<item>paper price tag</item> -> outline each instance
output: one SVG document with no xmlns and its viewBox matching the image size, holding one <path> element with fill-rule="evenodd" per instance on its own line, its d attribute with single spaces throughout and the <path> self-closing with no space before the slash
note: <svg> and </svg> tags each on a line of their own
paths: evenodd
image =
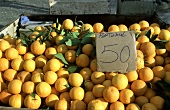
<svg viewBox="0 0 170 110">
<path fill-rule="evenodd" d="M 96 33 L 96 43 L 97 61 L 97 69 L 98 71 L 107 72 L 118 72 L 125 73 L 134 70 L 136 70 L 136 46 L 135 33 L 132 31 L 127 31 L 125 32 L 110 32 Z"/>
</svg>

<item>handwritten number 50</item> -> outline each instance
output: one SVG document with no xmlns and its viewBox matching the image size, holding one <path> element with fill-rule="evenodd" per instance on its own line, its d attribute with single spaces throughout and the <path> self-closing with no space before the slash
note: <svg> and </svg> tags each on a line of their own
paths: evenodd
<svg viewBox="0 0 170 110">
<path fill-rule="evenodd" d="M 104 51 L 103 49 L 102 54 L 106 53 L 105 54 L 108 52 L 110 52 L 116 56 L 117 57 L 113 57 L 115 58 L 111 61 L 100 61 L 103 63 L 112 63 L 118 60 L 119 56 L 120 53 L 120 61 L 123 63 L 127 62 L 130 57 L 130 48 L 126 45 L 122 48 L 119 54 L 115 51 L 113 50 L 108 49 L 108 47 L 112 47 L 110 46 L 114 47 L 112 46 L 118 46 L 118 44 L 114 44 L 112 45 L 108 45 L 104 46 Z M 128 51 L 129 52 L 125 54 L 128 56 L 126 60 L 125 58 L 123 61 L 123 57 L 122 54 L 125 50 L 126 48 Z"/>
</svg>

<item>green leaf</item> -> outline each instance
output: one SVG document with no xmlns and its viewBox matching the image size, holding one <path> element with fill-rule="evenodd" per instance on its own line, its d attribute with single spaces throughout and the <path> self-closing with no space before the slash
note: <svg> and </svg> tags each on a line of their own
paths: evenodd
<svg viewBox="0 0 170 110">
<path fill-rule="evenodd" d="M 74 73 L 78 68 L 78 66 L 71 66 L 66 70 L 70 73 Z"/>
<path fill-rule="evenodd" d="M 157 38 L 158 34 L 155 34 L 157 35 L 153 35 L 150 39 L 150 42 L 152 42 Z"/>
<path fill-rule="evenodd" d="M 157 88 L 158 89 L 163 91 L 170 92 L 170 84 L 164 81 L 161 80 L 154 83 L 154 84 Z"/>
<path fill-rule="evenodd" d="M 68 63 L 65 59 L 65 58 L 62 53 L 61 53 L 54 54 L 55 57 L 61 60 L 64 64 L 68 65 Z"/>
<path fill-rule="evenodd" d="M 82 38 L 82 39 L 81 43 L 84 44 L 92 43 L 92 37 L 86 37 Z"/>
<path fill-rule="evenodd" d="M 67 42 L 64 43 L 68 46 L 72 46 L 72 40 L 70 39 L 69 38 Z"/>
<path fill-rule="evenodd" d="M 27 46 L 28 47 L 29 46 L 26 41 L 27 40 L 23 39 L 21 41 L 23 45 Z"/>
<path fill-rule="evenodd" d="M 80 55 L 82 48 L 82 44 L 80 43 L 76 52 L 76 56 Z"/>
<path fill-rule="evenodd" d="M 140 35 L 140 33 L 136 33 L 135 35 L 136 39 L 138 39 Z"/>
<path fill-rule="evenodd" d="M 65 35 L 65 33 L 66 33 L 64 29 L 62 29 L 60 35 Z"/>
<path fill-rule="evenodd" d="M 151 34 L 151 30 L 148 30 L 145 35 L 150 39 Z"/>
<path fill-rule="evenodd" d="M 88 29 L 82 36 L 82 38 L 87 37 L 94 37 L 95 32 L 94 34 L 94 32 L 90 32 L 90 29 Z"/>
<path fill-rule="evenodd" d="M 165 46 L 166 42 L 169 42 L 165 40 L 161 40 L 159 41 L 153 41 L 153 43 L 157 49 L 165 49 Z"/>
<path fill-rule="evenodd" d="M 30 30 L 31 32 L 35 32 L 34 31 L 33 29 L 27 29 Z"/>
<path fill-rule="evenodd" d="M 44 33 L 45 32 L 41 32 L 36 36 L 35 40 L 36 40 L 41 37 Z"/>
<path fill-rule="evenodd" d="M 35 98 L 36 94 L 37 93 L 32 93 L 34 92 L 30 93 L 30 96 L 34 98 Z"/>
<path fill-rule="evenodd" d="M 78 38 L 78 37 L 75 32 L 71 32 L 73 38 Z"/>
<path fill-rule="evenodd" d="M 58 43 L 61 44 L 65 44 L 68 40 L 69 39 L 71 38 L 67 36 L 66 36 Z"/>
</svg>

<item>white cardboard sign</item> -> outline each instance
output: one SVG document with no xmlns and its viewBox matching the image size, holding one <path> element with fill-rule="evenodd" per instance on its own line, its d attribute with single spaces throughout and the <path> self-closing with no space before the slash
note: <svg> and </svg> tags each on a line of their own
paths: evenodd
<svg viewBox="0 0 170 110">
<path fill-rule="evenodd" d="M 134 70 L 136 70 L 136 46 L 135 33 L 132 31 L 125 31 L 123 32 L 108 32 L 96 33 L 96 45 L 97 63 L 97 69 L 98 71 L 107 72 L 118 72 L 125 73 Z"/>
</svg>

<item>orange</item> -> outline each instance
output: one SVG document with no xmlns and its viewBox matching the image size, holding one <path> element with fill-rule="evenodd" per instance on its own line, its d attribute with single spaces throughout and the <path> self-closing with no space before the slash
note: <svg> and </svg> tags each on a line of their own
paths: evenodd
<svg viewBox="0 0 170 110">
<path fill-rule="evenodd" d="M 160 27 L 158 23 L 153 23 L 149 25 L 152 27 L 156 27 L 154 26 Z"/>
<path fill-rule="evenodd" d="M 92 73 L 91 69 L 86 67 L 87 68 L 82 68 L 79 73 L 82 75 L 84 81 L 85 80 L 86 82 L 86 80 L 90 80 L 92 78 L 90 78 Z"/>
<path fill-rule="evenodd" d="M 62 27 L 67 30 L 71 30 L 73 28 L 74 24 L 72 20 L 70 19 L 65 19 L 62 24 Z"/>
<path fill-rule="evenodd" d="M 161 56 L 157 56 L 159 55 L 155 56 L 155 66 L 162 66 L 164 63 L 165 62 L 163 57 Z"/>
<path fill-rule="evenodd" d="M 10 93 L 15 94 L 19 94 L 21 92 L 22 82 L 20 80 L 16 79 L 15 79 L 11 81 L 10 81 L 8 85 L 8 89 Z"/>
<path fill-rule="evenodd" d="M 163 80 L 167 82 L 170 82 L 170 72 L 167 71 L 165 76 Z"/>
<path fill-rule="evenodd" d="M 56 72 L 57 71 L 61 68 L 61 64 L 59 60 L 57 59 L 50 59 L 49 61 L 48 59 L 47 66 L 48 70 Z"/>
<path fill-rule="evenodd" d="M 89 91 L 85 92 L 85 93 L 83 101 L 87 104 L 91 101 L 95 99 L 96 99 L 96 98 L 92 92 L 93 91 Z"/>
<path fill-rule="evenodd" d="M 154 105 L 151 103 L 146 103 L 142 106 L 142 110 L 158 110 L 155 105 Z"/>
<path fill-rule="evenodd" d="M 129 71 L 131 72 L 125 73 L 126 78 L 127 76 L 128 82 L 132 82 L 138 79 L 138 75 L 137 71 Z"/>
<path fill-rule="evenodd" d="M 68 50 L 65 54 L 65 59 L 70 63 L 74 63 L 76 60 L 76 51 L 74 50 Z"/>
<path fill-rule="evenodd" d="M 153 35 L 154 33 L 154 28 L 150 26 L 148 27 L 147 28 L 146 26 L 145 31 L 149 31 L 150 30 L 151 31 L 151 35 Z M 151 37 L 152 37 L 153 36 L 151 36 Z"/>
<path fill-rule="evenodd" d="M 104 27 L 102 23 L 95 23 L 93 26 L 93 30 L 95 33 L 99 33 L 104 31 Z"/>
<path fill-rule="evenodd" d="M 89 64 L 89 57 L 85 54 L 81 54 L 76 58 L 76 62 L 77 66 L 82 67 L 87 67 Z"/>
<path fill-rule="evenodd" d="M 60 101 L 61 100 L 63 99 L 66 100 L 69 104 L 71 101 L 71 99 L 69 95 L 69 92 L 62 92 L 59 96 Z"/>
<path fill-rule="evenodd" d="M 81 74 L 77 73 L 71 73 L 69 76 L 68 81 L 71 86 L 73 86 L 77 87 L 81 86 L 81 85 L 83 82 L 83 78 Z"/>
<path fill-rule="evenodd" d="M 137 104 L 133 103 L 131 103 L 126 106 L 126 110 L 140 110 L 140 108 Z"/>
<path fill-rule="evenodd" d="M 24 71 L 22 71 L 17 74 L 17 79 L 21 80 L 23 82 L 30 81 L 31 80 L 31 76 L 30 72 Z"/>
<path fill-rule="evenodd" d="M 166 64 L 164 67 L 165 70 L 169 72 L 170 72 L 170 64 Z"/>
<path fill-rule="evenodd" d="M 112 81 L 110 80 L 106 80 L 101 84 L 105 87 L 113 86 L 112 85 Z"/>
<path fill-rule="evenodd" d="M 61 28 L 61 24 L 59 22 L 58 24 L 58 30 L 62 29 Z M 51 27 L 56 28 L 57 28 L 56 25 L 56 23 L 53 23 Z"/>
<path fill-rule="evenodd" d="M 137 70 L 142 69 L 140 68 L 144 68 L 144 59 L 140 57 L 137 57 L 136 64 Z"/>
<path fill-rule="evenodd" d="M 0 82 L 4 82 L 3 74 L 4 73 L 0 72 Z"/>
<path fill-rule="evenodd" d="M 38 73 L 33 73 L 31 77 L 31 81 L 35 83 L 35 84 L 39 84 L 37 83 L 44 81 L 44 74 L 41 72 L 36 72 Z"/>
<path fill-rule="evenodd" d="M 24 106 L 30 109 L 38 109 L 40 107 L 41 103 L 41 98 L 35 93 L 30 93 L 32 94 L 29 94 L 25 97 L 24 102 Z M 30 95 L 33 94 L 34 94 L 34 96 Z"/>
<path fill-rule="evenodd" d="M 112 79 L 112 85 L 118 89 L 119 90 L 125 89 L 127 87 L 128 83 L 128 78 L 123 74 L 119 74 L 115 75 Z"/>
<path fill-rule="evenodd" d="M 48 107 L 52 107 L 53 108 L 55 104 L 56 101 L 60 99 L 59 98 L 56 94 L 52 94 L 48 95 L 45 99 L 45 103 Z"/>
<path fill-rule="evenodd" d="M 130 25 L 129 29 L 130 27 L 130 30 L 135 30 L 133 31 L 139 32 L 141 30 L 141 26 L 137 23 L 133 23 L 135 24 Z"/>
<path fill-rule="evenodd" d="M 125 110 L 125 107 L 123 103 L 119 101 L 117 101 L 110 104 L 110 110 Z"/>
<path fill-rule="evenodd" d="M 22 92 L 26 93 L 27 94 L 33 93 L 35 90 L 35 86 L 34 82 L 30 81 L 27 81 L 23 83 L 22 88 Z"/>
<path fill-rule="evenodd" d="M 145 56 L 150 56 L 154 54 L 156 49 L 156 48 L 154 44 L 150 42 L 144 42 L 146 43 L 142 43 L 140 47 L 140 49 L 143 53 Z"/>
<path fill-rule="evenodd" d="M 96 86 L 95 84 L 92 90 L 93 95 L 98 98 L 101 98 L 103 95 L 103 90 L 106 88 L 104 86 L 100 84 L 96 84 Z"/>
<path fill-rule="evenodd" d="M 52 42 L 54 42 L 55 39 L 58 35 L 58 33 L 54 31 L 53 31 L 51 32 L 50 33 L 50 37 Z"/>
<path fill-rule="evenodd" d="M 142 51 L 141 50 L 137 50 L 137 57 L 142 57 L 140 58 L 144 59 L 144 55 Z"/>
<path fill-rule="evenodd" d="M 58 96 L 61 94 L 56 90 L 55 85 L 51 85 L 51 94 L 56 94 Z"/>
<path fill-rule="evenodd" d="M 151 102 L 154 106 L 155 104 L 155 106 L 158 110 L 162 110 L 164 106 L 165 101 L 162 97 L 158 96 L 153 96 L 155 97 L 150 98 L 150 104 Z"/>
<path fill-rule="evenodd" d="M 33 42 L 30 47 L 32 53 L 36 55 L 42 55 L 45 51 L 46 48 L 45 43 L 41 44 L 39 40 L 37 40 Z"/>
<path fill-rule="evenodd" d="M 119 92 L 117 88 L 113 86 L 108 86 L 110 87 L 106 87 L 103 92 L 103 97 L 106 101 L 111 103 L 116 102 L 119 98 Z"/>
<path fill-rule="evenodd" d="M 135 102 L 138 106 L 142 107 L 144 104 L 149 102 L 148 98 L 147 98 L 144 96 L 138 96 L 137 98 L 136 96 Z"/>
<path fill-rule="evenodd" d="M 70 105 L 66 100 L 60 99 L 62 100 L 58 100 L 55 102 L 54 109 L 57 110 L 69 110 L 70 109 Z"/>
<path fill-rule="evenodd" d="M 23 70 L 23 66 L 24 60 L 20 58 L 16 58 L 11 61 L 11 66 L 14 70 L 18 71 L 22 71 Z"/>
<path fill-rule="evenodd" d="M 55 48 L 53 47 L 48 47 L 47 49 L 46 47 L 45 53 L 44 53 L 46 58 L 49 59 L 53 58 L 53 54 L 56 54 L 57 52 Z"/>
<path fill-rule="evenodd" d="M 58 92 L 65 92 L 69 89 L 69 85 L 67 79 L 65 78 L 58 78 L 55 83 L 55 87 Z"/>
<path fill-rule="evenodd" d="M 143 20 L 139 22 L 139 24 L 141 28 L 141 30 L 143 30 L 148 27 L 149 27 L 149 23 L 147 21 Z"/>
<path fill-rule="evenodd" d="M 73 29 L 72 27 L 71 32 L 80 32 L 81 26 L 80 25 L 78 26 L 73 26 Z"/>
<path fill-rule="evenodd" d="M 85 87 L 84 88 L 85 91 L 92 91 L 93 87 L 94 87 L 94 83 L 91 81 L 85 81 L 84 84 Z"/>
<path fill-rule="evenodd" d="M 152 70 L 148 67 L 143 67 L 145 68 L 140 69 L 138 75 L 139 73 L 139 79 L 144 80 L 142 81 L 148 82 L 152 80 L 154 76 L 154 74 Z"/>
<path fill-rule="evenodd" d="M 105 110 L 105 108 L 102 101 L 98 99 L 93 99 L 95 100 L 92 100 L 88 103 L 87 108 L 89 110 Z"/>
<path fill-rule="evenodd" d="M 90 32 L 93 32 L 93 26 L 91 24 L 87 23 L 86 23 L 82 25 L 81 30 L 84 31 L 88 30 L 89 28 Z"/>
<path fill-rule="evenodd" d="M 158 77 L 154 77 L 151 83 L 154 90 L 155 88 L 155 87 L 154 83 L 161 80 L 162 79 Z"/>
<path fill-rule="evenodd" d="M 4 82 L 0 82 L 0 92 L 1 92 L 5 89 L 7 89 L 7 84 Z"/>
<path fill-rule="evenodd" d="M 17 77 L 17 71 L 13 69 L 8 69 L 6 70 L 5 70 L 3 74 L 3 78 L 7 81 L 11 81 Z"/>
<path fill-rule="evenodd" d="M 119 30 L 120 31 L 128 31 L 128 29 L 126 25 L 122 24 L 120 24 L 119 26 L 118 24 Z"/>
<path fill-rule="evenodd" d="M 82 49 L 82 53 L 83 53 L 89 56 L 92 54 L 93 49 L 93 45 L 91 44 L 87 44 L 83 45 Z"/>
<path fill-rule="evenodd" d="M 8 89 L 4 89 L 1 93 L 0 91 L 0 99 L 3 104 L 9 104 L 9 99 L 12 95 L 13 94 L 9 92 Z"/>
<path fill-rule="evenodd" d="M 136 43 L 136 50 L 139 50 L 140 49 L 140 45 L 141 45 L 137 40 Z"/>
<path fill-rule="evenodd" d="M 124 104 L 129 104 L 135 101 L 135 97 L 133 91 L 129 89 L 124 89 L 120 91 L 119 96 L 119 100 Z"/>
<path fill-rule="evenodd" d="M 37 84 L 35 90 L 36 88 L 36 91 L 37 95 L 43 98 L 47 97 L 51 92 L 51 87 L 48 83 L 44 82 L 41 82 Z"/>
<path fill-rule="evenodd" d="M 148 99 L 149 99 L 155 96 L 156 94 L 154 90 L 150 88 L 148 88 L 146 92 L 145 91 L 144 96 Z"/>
<path fill-rule="evenodd" d="M 71 89 L 69 93 L 70 98 L 73 100 L 83 100 L 84 96 L 84 89 L 81 87 L 75 87 L 71 88 Z"/>
<path fill-rule="evenodd" d="M 106 72 L 105 75 L 106 79 L 111 80 L 112 80 L 113 77 L 119 73 L 115 72 Z"/>
<path fill-rule="evenodd" d="M 141 44 L 145 42 L 149 42 L 149 38 L 147 36 L 143 35 L 142 35 L 138 37 L 137 41 Z"/>
<path fill-rule="evenodd" d="M 0 57 L 1 59 L 4 55 L 0 49 Z"/>
<path fill-rule="evenodd" d="M 166 50 L 169 51 L 170 51 L 170 41 L 168 41 L 165 45 Z"/>
<path fill-rule="evenodd" d="M 24 70 L 28 72 L 33 72 L 35 70 L 36 66 L 36 65 L 35 61 L 31 59 L 28 59 L 24 61 L 23 66 Z"/>
<path fill-rule="evenodd" d="M 25 60 L 29 59 L 33 59 L 34 60 L 35 59 L 35 55 L 31 52 L 26 52 L 28 53 L 24 54 L 23 59 Z"/>
<path fill-rule="evenodd" d="M 1 40 L 0 43 L 0 50 L 3 52 L 7 51 L 5 50 L 11 47 L 10 46 L 9 42 L 5 40 Z"/>
<path fill-rule="evenodd" d="M 60 78 L 66 78 L 66 80 L 69 76 L 69 71 L 68 73 L 67 69 L 63 68 L 61 68 L 56 72 L 59 79 Z"/>
<path fill-rule="evenodd" d="M 21 108 L 23 106 L 24 102 L 24 97 L 20 94 L 14 94 L 16 95 L 12 95 L 9 99 L 9 105 L 14 108 Z"/>
<path fill-rule="evenodd" d="M 91 79 L 94 84 L 102 84 L 104 82 L 105 78 L 105 74 L 102 72 L 98 72 L 96 71 L 91 74 Z"/>
<path fill-rule="evenodd" d="M 44 55 L 40 55 L 35 58 L 36 68 L 41 68 L 45 66 L 48 60 Z"/>
<path fill-rule="evenodd" d="M 44 75 L 44 81 L 51 85 L 53 85 L 57 79 L 58 78 L 56 73 L 52 71 L 47 71 Z"/>
<path fill-rule="evenodd" d="M 164 59 L 165 65 L 170 63 L 170 57 L 165 56 L 167 57 L 161 56 L 165 58 Z"/>
<path fill-rule="evenodd" d="M 83 101 L 79 100 L 73 100 L 75 101 L 71 101 L 70 110 L 86 110 L 86 105 Z"/>
<path fill-rule="evenodd" d="M 158 77 L 162 79 L 164 78 L 166 74 L 166 69 L 165 71 L 164 67 L 160 66 L 156 66 L 152 68 L 152 70 L 154 74 L 155 77 Z"/>
<path fill-rule="evenodd" d="M 4 58 L 0 58 L 0 71 L 4 71 L 8 69 L 10 65 L 10 63 L 8 59 Z"/>
<path fill-rule="evenodd" d="M 110 27 L 109 25 L 108 32 L 119 32 L 119 27 L 116 25 L 111 25 Z"/>
<path fill-rule="evenodd" d="M 158 34 L 158 36 L 161 30 L 160 31 L 160 27 L 157 26 L 153 26 L 154 31 L 153 35 L 154 35 Z"/>
<path fill-rule="evenodd" d="M 75 46 L 67 46 L 68 50 L 76 50 L 78 47 L 78 45 L 73 45 Z"/>
<path fill-rule="evenodd" d="M 57 45 L 60 45 L 60 41 L 65 37 L 61 35 L 60 35 L 56 37 L 55 42 Z"/>
<path fill-rule="evenodd" d="M 11 60 L 17 58 L 19 54 L 18 55 L 18 51 L 14 48 L 9 48 L 7 49 L 6 49 L 5 53 L 5 57 L 9 60 Z"/>
<path fill-rule="evenodd" d="M 37 37 L 37 35 L 41 32 L 35 31 L 34 31 L 28 36 L 32 39 L 33 39 Z"/>
<path fill-rule="evenodd" d="M 42 26 L 35 26 L 34 28 L 34 32 L 35 31 L 41 32 L 44 31 L 44 27 Z"/>
<path fill-rule="evenodd" d="M 97 59 L 92 59 L 94 60 L 91 60 L 90 64 L 90 68 L 93 72 L 96 71 L 97 71 Z"/>
<path fill-rule="evenodd" d="M 59 53 L 65 54 L 68 50 L 68 49 L 67 45 L 63 44 L 60 44 L 59 46 L 58 44 L 57 51 Z"/>
<path fill-rule="evenodd" d="M 133 91 L 136 96 L 139 96 L 144 95 L 144 94 L 147 90 L 148 88 L 146 84 L 143 80 L 134 80 L 136 81 L 132 82 L 131 87 L 132 92 Z"/>
<path fill-rule="evenodd" d="M 3 40 L 5 40 L 9 42 L 11 44 L 15 44 L 16 39 L 12 37 L 13 36 L 6 34 L 8 35 L 3 36 Z"/>
<path fill-rule="evenodd" d="M 170 32 L 169 31 L 165 29 L 161 29 L 160 33 L 159 34 L 159 38 L 162 40 L 170 40 Z"/>
<path fill-rule="evenodd" d="M 28 49 L 29 48 L 25 46 L 21 43 L 20 43 L 16 45 L 16 49 L 18 52 L 18 54 L 23 55 L 26 53 L 27 53 Z"/>
</svg>

